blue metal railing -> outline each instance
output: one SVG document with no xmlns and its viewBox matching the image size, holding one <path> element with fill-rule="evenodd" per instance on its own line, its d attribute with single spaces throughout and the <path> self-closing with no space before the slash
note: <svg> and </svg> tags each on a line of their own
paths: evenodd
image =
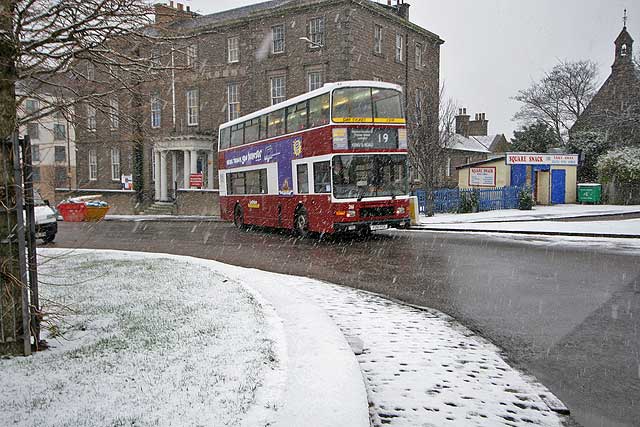
<svg viewBox="0 0 640 427">
<path fill-rule="evenodd" d="M 443 189 L 432 191 L 433 199 L 434 212 L 438 213 L 455 212 L 459 210 L 463 197 L 470 201 L 476 199 L 478 211 L 485 211 L 505 209 L 514 209 L 518 208 L 518 197 L 521 187 L 500 187 L 502 188 L 480 189 Z M 427 213 L 427 193 L 423 190 L 416 190 L 415 194 L 418 198 L 419 212 L 423 214 Z"/>
</svg>

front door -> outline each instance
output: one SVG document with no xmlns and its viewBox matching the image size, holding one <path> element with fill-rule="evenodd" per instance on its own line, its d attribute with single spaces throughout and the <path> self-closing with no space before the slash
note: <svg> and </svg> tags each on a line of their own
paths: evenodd
<svg viewBox="0 0 640 427">
<path fill-rule="evenodd" d="M 565 204 L 566 175 L 566 170 L 552 170 L 551 197 L 551 204 Z"/>
</svg>

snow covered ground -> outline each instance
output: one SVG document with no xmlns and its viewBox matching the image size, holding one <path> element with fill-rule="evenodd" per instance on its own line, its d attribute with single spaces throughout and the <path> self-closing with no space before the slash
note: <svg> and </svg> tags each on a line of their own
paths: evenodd
<svg viewBox="0 0 640 427">
<path fill-rule="evenodd" d="M 420 220 L 423 225 L 440 224 L 463 223 L 494 221 L 498 222 L 513 221 L 526 221 L 587 216 L 608 215 L 627 213 L 640 213 L 640 206 L 589 205 L 567 204 L 569 205 L 537 206 L 529 211 L 523 211 L 515 209 L 505 210 L 499 210 L 465 214 L 437 214 L 432 217 L 421 216 Z"/>
<path fill-rule="evenodd" d="M 498 349 L 438 311 L 403 306 L 371 294 L 313 280 L 224 265 L 216 262 L 176 256 L 104 251 L 42 250 L 42 289 L 49 311 L 65 315 L 53 318 L 55 337 L 48 338 L 54 348 L 29 358 L 0 359 L 0 406 L 15 426 L 174 425 L 314 425 L 368 426 L 366 385 L 373 425 L 412 426 L 561 425 L 561 418 L 549 410 L 540 396 L 550 394 L 545 388 L 506 364 Z M 358 352 L 357 363 L 344 335 Z"/>
</svg>

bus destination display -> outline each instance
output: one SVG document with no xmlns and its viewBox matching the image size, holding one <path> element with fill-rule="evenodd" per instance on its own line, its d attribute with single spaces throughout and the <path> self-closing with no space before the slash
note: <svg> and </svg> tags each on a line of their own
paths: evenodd
<svg viewBox="0 0 640 427">
<path fill-rule="evenodd" d="M 398 133 L 396 129 L 370 128 L 348 128 L 348 135 L 349 145 L 351 149 L 398 149 Z"/>
</svg>

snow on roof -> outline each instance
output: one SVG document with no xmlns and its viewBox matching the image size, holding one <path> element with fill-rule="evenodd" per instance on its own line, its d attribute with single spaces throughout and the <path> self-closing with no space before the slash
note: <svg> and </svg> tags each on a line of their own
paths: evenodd
<svg viewBox="0 0 640 427">
<path fill-rule="evenodd" d="M 491 153 L 490 146 L 498 135 L 482 136 L 478 136 L 466 137 L 459 134 L 454 134 L 452 140 L 447 148 L 454 150 L 487 153 Z"/>
</svg>

